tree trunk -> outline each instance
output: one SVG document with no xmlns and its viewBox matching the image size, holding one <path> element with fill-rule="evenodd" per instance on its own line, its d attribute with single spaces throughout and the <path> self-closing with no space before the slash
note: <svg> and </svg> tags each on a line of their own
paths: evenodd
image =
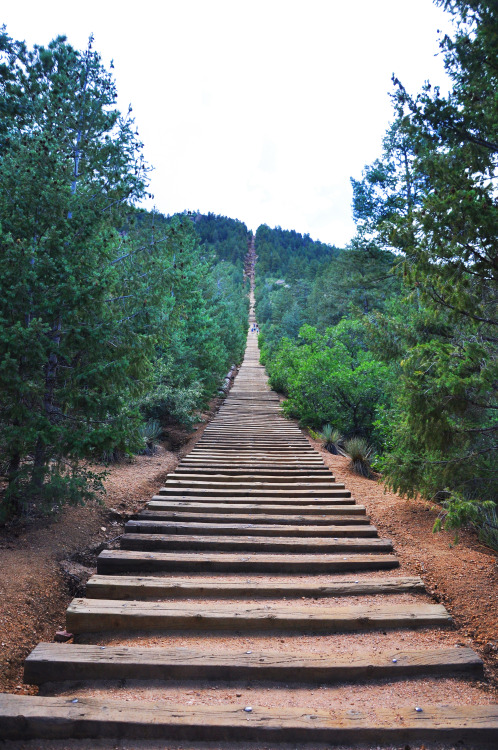
<svg viewBox="0 0 498 750">
<path fill-rule="evenodd" d="M 32 476 L 30 484 L 32 489 L 36 494 L 40 494 L 43 488 L 44 481 L 46 470 L 46 447 L 40 435 L 38 436 L 35 448 Z"/>
</svg>

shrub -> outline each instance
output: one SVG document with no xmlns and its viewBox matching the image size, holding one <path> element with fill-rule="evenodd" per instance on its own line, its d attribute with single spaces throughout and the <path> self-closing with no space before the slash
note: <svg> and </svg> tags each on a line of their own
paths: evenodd
<svg viewBox="0 0 498 750">
<path fill-rule="evenodd" d="M 371 466 L 371 460 L 373 449 L 363 438 L 357 437 L 353 437 L 346 441 L 344 445 L 344 452 L 350 459 L 349 466 L 354 473 L 367 478 L 372 478 L 373 474 Z"/>
<path fill-rule="evenodd" d="M 162 432 L 162 428 L 158 420 L 149 420 L 148 422 L 142 425 L 139 429 L 139 435 L 144 444 L 143 450 L 141 452 L 142 454 L 151 455 L 154 451 L 158 439 Z"/>
<path fill-rule="evenodd" d="M 343 442 L 343 437 L 339 430 L 333 428 L 329 423 L 323 426 L 320 436 L 322 440 L 322 444 L 325 449 L 331 453 L 337 455 L 340 453 L 340 446 Z"/>
</svg>

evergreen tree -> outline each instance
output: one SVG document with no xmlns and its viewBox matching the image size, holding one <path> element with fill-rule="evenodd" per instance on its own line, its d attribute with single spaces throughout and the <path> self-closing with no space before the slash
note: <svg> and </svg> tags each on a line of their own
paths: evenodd
<svg viewBox="0 0 498 750">
<path fill-rule="evenodd" d="M 399 253 L 413 318 L 387 324 L 377 320 L 377 331 L 388 331 L 384 349 L 391 352 L 394 332 L 403 333 L 398 405 L 393 421 L 393 443 L 385 466 L 391 486 L 411 496 L 421 491 L 426 497 L 448 496 L 448 522 L 458 524 L 469 518 L 488 525 L 489 517 L 485 502 L 497 497 L 493 459 L 497 446 L 497 344 L 498 307 L 497 303 L 498 239 L 496 231 L 498 214 L 495 185 L 498 148 L 498 107 L 495 93 L 498 85 L 498 9 L 495 3 L 477 0 L 446 0 L 439 3 L 455 17 L 455 34 L 440 41 L 447 71 L 454 85 L 446 97 L 428 83 L 417 97 L 411 96 L 397 79 L 395 96 L 396 126 L 409 150 L 407 160 L 414 190 L 407 201 L 407 192 L 394 185 L 391 204 L 385 197 L 383 213 L 374 205 L 366 210 L 377 241 L 386 242 Z"/>
<path fill-rule="evenodd" d="M 0 449 L 9 483 L 5 506 L 15 507 L 44 497 L 45 502 L 84 495 L 86 483 L 76 464 L 81 456 L 115 442 L 119 433 L 128 433 L 133 423 L 128 403 L 135 400 L 147 381 L 152 340 L 148 332 L 148 301 L 157 297 L 157 288 L 145 292 L 145 281 L 166 265 L 165 247 L 135 248 L 122 229 L 131 204 L 144 194 L 146 174 L 139 141 L 130 112 L 124 118 L 115 107 L 115 84 L 90 43 L 84 52 L 76 51 L 61 36 L 45 47 L 31 49 L 10 39 L 4 29 L 0 37 L 0 83 L 2 106 L 0 110 L 0 388 L 2 392 Z"/>
</svg>

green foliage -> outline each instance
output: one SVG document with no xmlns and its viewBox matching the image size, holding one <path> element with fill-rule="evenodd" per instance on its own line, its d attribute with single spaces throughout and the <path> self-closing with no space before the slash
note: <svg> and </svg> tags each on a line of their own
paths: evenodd
<svg viewBox="0 0 498 750">
<path fill-rule="evenodd" d="M 153 453 L 158 440 L 162 432 L 162 428 L 160 422 L 157 420 L 150 420 L 139 427 L 139 436 L 144 445 L 142 452 L 150 455 Z"/>
<path fill-rule="evenodd" d="M 368 318 L 369 347 L 387 363 L 395 362 L 399 373 L 395 402 L 376 424 L 379 430 L 392 432 L 387 453 L 381 461 L 390 486 L 406 495 L 438 498 L 443 489 L 449 496 L 444 512 L 448 529 L 470 522 L 484 527 L 486 503 L 498 496 L 493 458 L 496 452 L 498 360 L 497 353 L 497 203 L 494 183 L 498 143 L 497 74 L 495 62 L 498 51 L 498 10 L 495 4 L 462 0 L 440 2 L 455 17 L 455 34 L 440 41 L 446 67 L 454 85 L 445 97 L 428 83 L 415 98 L 395 79 L 395 121 L 385 140 L 383 157 L 365 170 L 362 182 L 353 182 L 359 236 L 397 253 L 404 284 L 404 299 Z"/>
<path fill-rule="evenodd" d="M 353 472 L 361 476 L 368 478 L 372 477 L 371 459 L 373 451 L 372 446 L 369 446 L 366 440 L 360 437 L 353 437 L 345 441 L 344 446 L 344 451 L 350 459 L 350 467 Z"/>
<path fill-rule="evenodd" d="M 351 321 L 344 321 L 336 327 L 327 329 L 323 335 L 311 326 L 302 326 L 297 343 L 284 338 L 274 352 L 271 361 L 266 360 L 272 387 L 286 394 L 288 398 L 284 403 L 284 409 L 289 416 L 298 417 L 303 424 L 318 428 L 327 422 L 332 428 L 348 434 L 361 434 L 370 438 L 379 403 L 388 403 L 390 374 L 389 368 L 375 360 L 367 350 L 361 346 L 361 325 Z"/>
<path fill-rule="evenodd" d="M 202 250 L 207 249 L 213 251 L 218 259 L 230 262 L 235 265 L 242 266 L 247 253 L 250 234 L 245 224 L 239 221 L 209 213 L 205 215 L 197 213 L 193 216 L 194 227 L 199 237 Z"/>
<path fill-rule="evenodd" d="M 113 81 L 90 44 L 85 52 L 77 52 L 59 37 L 46 48 L 37 47 L 32 51 L 3 37 L 2 49 L 10 67 L 0 67 L 0 86 L 5 104 L 0 113 L 2 140 L 0 163 L 0 387 L 4 396 L 0 410 L 2 454 L 7 458 L 9 487 L 4 502 L 9 506 L 61 495 L 61 486 L 67 483 L 68 497 L 76 486 L 78 460 L 92 450 L 102 450 L 133 429 L 139 414 L 130 405 L 148 381 L 152 340 L 148 333 L 147 306 L 143 300 L 144 280 L 167 263 L 165 246 L 152 247 L 147 255 L 132 246 L 115 228 L 130 209 L 130 203 L 144 195 L 145 169 L 138 140 L 129 113 L 124 119 L 115 108 L 116 93 Z M 64 459 L 71 462 L 71 471 L 53 471 Z M 133 271 L 125 260 L 135 254 L 137 261 Z M 125 311 L 118 301 L 125 296 L 130 301 Z M 149 293 L 153 299 L 160 291 L 156 288 Z"/>
<path fill-rule="evenodd" d="M 469 498 L 455 492 L 442 502 L 442 507 L 434 524 L 433 533 L 443 530 L 455 530 L 455 542 L 458 542 L 458 532 L 461 527 L 469 524 L 475 526 L 478 530 L 480 538 L 494 548 L 498 549 L 498 517 L 495 503 L 490 500 L 480 502 Z"/>
<path fill-rule="evenodd" d="M 283 230 L 279 227 L 272 229 L 266 225 L 261 225 L 257 230 L 255 239 L 258 258 L 257 274 L 264 276 L 273 276 L 278 273 L 280 279 L 284 277 L 293 280 L 307 278 L 314 278 L 321 265 L 328 262 L 339 252 L 336 248 L 317 241 L 313 241 L 308 235 L 302 235 L 294 231 Z"/>
<path fill-rule="evenodd" d="M 140 430 L 144 418 L 167 420 L 175 416 L 190 424 L 198 408 L 209 398 L 231 364 L 241 358 L 247 324 L 247 309 L 241 267 L 223 259 L 224 248 L 201 248 L 191 215 L 167 217 L 134 208 L 133 204 L 145 195 L 147 170 L 130 110 L 124 117 L 116 108 L 115 83 L 90 43 L 83 53 L 74 49 L 61 37 L 33 51 L 10 39 L 4 30 L 0 35 L 0 385 L 0 463 L 4 466 L 9 488 L 2 499 L 2 516 L 55 507 L 65 499 L 70 502 L 88 498 L 101 484 L 82 468 L 81 460 L 123 455 L 144 449 Z M 236 222 L 239 258 L 243 224 Z"/>
<path fill-rule="evenodd" d="M 389 487 L 411 497 L 448 498 L 445 512 L 448 524 L 474 523 L 489 529 L 485 516 L 495 510 L 485 504 L 498 496 L 494 463 L 498 425 L 497 289 L 496 285 L 498 205 L 495 188 L 498 147 L 497 71 L 498 37 L 498 10 L 495 4 L 468 0 L 441 0 L 440 4 L 456 18 L 455 36 L 442 39 L 441 47 L 454 88 L 446 98 L 428 84 L 418 96 L 412 98 L 396 78 L 393 99 L 396 116 L 385 137 L 381 157 L 364 169 L 361 180 L 353 180 L 353 211 L 358 233 L 347 249 L 327 256 L 309 246 L 300 247 L 295 238 L 264 226 L 257 235 L 257 252 L 261 259 L 256 290 L 256 312 L 262 326 L 261 361 L 267 365 L 273 386 L 288 396 L 285 407 L 289 413 L 316 427 L 326 422 L 347 435 L 358 435 L 376 444 L 375 468 L 383 470 Z"/>
<path fill-rule="evenodd" d="M 340 451 L 340 446 L 343 442 L 343 437 L 339 430 L 335 429 L 329 424 L 325 424 L 322 428 L 320 436 L 323 442 L 323 447 L 331 453 L 337 455 Z"/>
</svg>

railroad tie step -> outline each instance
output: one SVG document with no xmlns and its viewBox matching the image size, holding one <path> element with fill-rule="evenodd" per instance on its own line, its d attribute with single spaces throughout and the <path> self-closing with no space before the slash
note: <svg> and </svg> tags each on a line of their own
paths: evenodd
<svg viewBox="0 0 498 750">
<path fill-rule="evenodd" d="M 182 552 L 152 552 L 128 550 L 104 550 L 97 558 L 97 573 L 102 574 L 121 574 L 166 572 L 219 573 L 245 573 L 255 572 L 287 575 L 296 573 L 310 575 L 369 570 L 380 570 L 393 569 L 399 566 L 399 561 L 394 555 L 372 554 L 285 554 L 209 552 L 186 553 Z"/>
<path fill-rule="evenodd" d="M 337 607 L 281 607 L 259 604 L 234 603 L 229 605 L 217 603 L 210 605 L 187 602 L 126 601 L 83 598 L 74 598 L 66 612 L 66 629 L 72 633 L 77 633 L 123 630 L 170 630 L 186 632 L 203 631 L 288 631 L 334 633 L 339 632 L 357 632 L 381 629 L 431 627 L 448 625 L 452 618 L 442 604 L 385 604 L 353 605 Z"/>
<path fill-rule="evenodd" d="M 194 496 L 200 498 L 216 497 L 221 498 L 255 498 L 274 499 L 279 502 L 289 499 L 315 499 L 323 504 L 327 499 L 333 500 L 342 499 L 351 499 L 351 492 L 345 489 L 325 487 L 321 488 L 307 487 L 292 488 L 291 486 L 279 489 L 272 486 L 255 483 L 251 486 L 245 487 L 241 486 L 227 487 L 213 485 L 204 487 L 200 486 L 193 482 L 187 483 L 174 482 L 159 489 L 157 497 L 169 497 L 174 496 L 181 497 Z"/>
<path fill-rule="evenodd" d="M 210 512 L 192 512 L 184 511 L 180 510 L 165 511 L 144 510 L 134 515 L 135 520 L 190 522 L 217 524 L 264 524 L 276 526 L 294 525 L 302 527 L 307 525 L 309 526 L 370 525 L 370 517 L 365 515 L 335 515 L 331 516 L 319 515 L 315 516 L 297 515 L 288 515 L 236 513 Z"/>
<path fill-rule="evenodd" d="M 277 553 L 329 554 L 346 552 L 350 554 L 363 552 L 378 553 L 388 553 L 392 551 L 392 542 L 388 539 L 368 538 L 280 537 L 274 536 L 210 535 L 139 533 L 129 533 L 122 536 L 120 540 L 121 549 L 151 551 L 174 550 L 197 551 L 239 551 Z"/>
<path fill-rule="evenodd" d="M 399 707 L 395 710 L 379 708 L 364 710 L 336 709 L 330 711 L 283 707 L 271 708 L 252 706 L 249 712 L 244 704 L 197 706 L 169 705 L 162 701 L 124 701 L 94 698 L 51 697 L 2 694 L 0 698 L 0 734 L 3 738 L 17 741 L 30 739 L 117 738 L 125 739 L 234 742 L 238 741 L 310 743 L 346 744 L 353 747 L 363 743 L 397 744 L 415 742 L 470 742 L 481 747 L 495 747 L 498 740 L 498 705 L 438 706 L 423 703 L 417 711 L 412 707 Z"/>
<path fill-rule="evenodd" d="M 328 469 L 321 468 L 301 469 L 294 467 L 284 468 L 272 467 L 268 468 L 248 467 L 238 467 L 233 464 L 226 464 L 221 467 L 208 465 L 194 466 L 182 462 L 175 469 L 175 476 L 185 477 L 185 475 L 196 476 L 210 476 L 217 475 L 222 476 L 227 479 L 242 477 L 250 477 L 253 479 L 257 479 L 262 476 L 269 481 L 274 479 L 278 480 L 284 477 L 290 481 L 295 478 L 297 480 L 303 477 L 318 479 L 327 478 L 334 482 L 334 474 Z"/>
<path fill-rule="evenodd" d="M 391 680 L 429 675 L 457 675 L 479 677 L 483 675 L 483 662 L 471 648 L 447 648 L 420 650 L 394 650 L 378 652 L 359 651 L 346 655 L 318 655 L 311 653 L 296 654 L 273 651 L 235 651 L 216 654 L 198 649 L 180 648 L 103 647 L 92 645 L 41 643 L 31 653 L 25 662 L 24 681 L 30 684 L 83 680 L 201 680 L 241 682 L 247 680 L 293 683 L 332 683 L 340 681 L 356 682 L 387 678 Z"/>
<path fill-rule="evenodd" d="M 229 477 L 225 478 L 221 476 L 207 477 L 203 478 L 190 475 L 184 477 L 177 475 L 169 475 L 166 481 L 164 489 L 190 487 L 208 489 L 212 488 L 217 489 L 268 489 L 273 491 L 316 490 L 344 490 L 346 485 L 329 480 L 324 480 L 320 477 L 307 479 L 297 478 L 292 481 L 287 481 L 287 478 L 245 477 Z"/>
<path fill-rule="evenodd" d="M 336 504 L 343 505 L 355 505 L 355 500 L 350 495 L 349 491 L 337 492 L 334 496 L 331 492 L 325 496 L 309 492 L 291 496 L 289 493 L 268 493 L 263 494 L 259 491 L 251 492 L 247 490 L 239 493 L 235 492 L 218 490 L 213 492 L 199 490 L 185 491 L 181 494 L 176 490 L 171 493 L 167 492 L 153 496 L 152 501 L 173 501 L 182 502 L 189 501 L 199 503 L 228 502 L 232 504 L 245 504 L 253 502 L 262 505 L 288 505 L 323 506 Z"/>
<path fill-rule="evenodd" d="M 147 510 L 154 512 L 161 511 L 178 511 L 184 513 L 211 513 L 234 514 L 247 513 L 259 515 L 288 516 L 320 516 L 324 518 L 331 517 L 340 516 L 361 516 L 366 517 L 366 509 L 364 505 L 356 505 L 354 501 L 346 505 L 342 503 L 319 505 L 312 503 L 305 505 L 301 503 L 284 504 L 264 503 L 252 501 L 231 503 L 223 500 L 219 502 L 199 502 L 195 499 L 177 500 L 156 496 L 156 498 L 147 503 Z"/>
<path fill-rule="evenodd" d="M 250 523 L 218 523 L 214 522 L 204 523 L 193 521 L 185 522 L 175 521 L 136 519 L 127 522 L 125 526 L 125 533 L 141 534 L 216 535 L 227 535 L 281 537 L 307 537 L 318 538 L 361 537 L 372 538 L 377 537 L 377 528 L 371 525 L 357 525 L 353 523 L 340 525 L 292 525 L 280 526 L 269 523 L 265 524 L 256 522 Z"/>
<path fill-rule="evenodd" d="M 86 598 L 116 599 L 127 600 L 195 598 L 207 599 L 294 598 L 320 599 L 329 597 L 356 596 L 369 596 L 410 593 L 419 594 L 425 591 L 424 583 L 419 576 L 404 576 L 363 579 L 351 578 L 330 581 L 327 585 L 303 582 L 291 583 L 271 582 L 259 579 L 252 581 L 247 579 L 242 582 L 229 582 L 198 577 L 194 579 L 153 576 L 93 575 L 86 584 Z"/>
</svg>

